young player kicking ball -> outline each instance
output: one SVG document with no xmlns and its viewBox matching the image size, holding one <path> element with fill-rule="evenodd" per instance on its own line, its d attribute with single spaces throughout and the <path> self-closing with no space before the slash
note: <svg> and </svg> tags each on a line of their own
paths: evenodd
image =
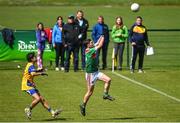
<svg viewBox="0 0 180 123">
<path fill-rule="evenodd" d="M 53 108 L 52 110 L 48 103 L 41 95 L 36 87 L 34 82 L 33 80 L 35 76 L 42 75 L 48 75 L 45 72 L 39 71 L 36 70 L 34 64 L 35 64 L 37 60 L 36 59 L 35 53 L 33 51 L 32 53 L 28 53 L 27 56 L 27 60 L 28 62 L 24 71 L 23 77 L 22 80 L 22 90 L 26 92 L 31 96 L 33 97 L 32 102 L 29 106 L 25 108 L 25 112 L 28 118 L 31 119 L 31 112 L 34 107 L 35 107 L 40 101 L 44 108 L 45 108 L 50 112 L 53 118 L 56 118 L 59 114 L 62 111 L 60 110 L 55 110 L 54 112 Z"/>
<path fill-rule="evenodd" d="M 86 47 L 87 45 L 86 54 L 86 75 L 87 87 L 87 91 L 85 95 L 84 96 L 83 102 L 80 106 L 80 110 L 82 115 L 85 116 L 86 114 L 86 106 L 89 99 L 93 93 L 96 81 L 99 80 L 103 81 L 105 83 L 104 86 L 104 92 L 103 99 L 112 101 L 115 100 L 115 99 L 108 94 L 111 82 L 111 78 L 106 75 L 103 73 L 98 71 L 98 66 L 96 54 L 97 50 L 101 48 L 103 44 L 104 40 L 104 36 L 101 36 L 99 39 L 98 43 L 94 44 L 92 40 L 88 39 L 85 41 Z"/>
</svg>

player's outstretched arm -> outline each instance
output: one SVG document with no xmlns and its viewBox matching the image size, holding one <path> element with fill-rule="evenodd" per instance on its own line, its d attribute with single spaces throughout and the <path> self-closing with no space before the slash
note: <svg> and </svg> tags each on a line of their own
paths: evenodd
<svg viewBox="0 0 180 123">
<path fill-rule="evenodd" d="M 103 46 L 104 40 L 104 36 L 103 35 L 99 38 L 98 42 L 95 47 L 97 48 L 95 49 L 99 49 Z"/>
<path fill-rule="evenodd" d="M 45 76 L 44 75 L 48 76 L 48 74 L 44 72 L 31 72 L 32 77 L 33 76 L 37 76 L 41 75 Z"/>
</svg>

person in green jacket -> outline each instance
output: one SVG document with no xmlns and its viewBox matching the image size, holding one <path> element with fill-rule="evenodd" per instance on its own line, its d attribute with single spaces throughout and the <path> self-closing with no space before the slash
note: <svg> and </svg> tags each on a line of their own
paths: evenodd
<svg viewBox="0 0 180 123">
<path fill-rule="evenodd" d="M 127 27 L 123 24 L 123 21 L 122 16 L 121 18 L 120 16 L 116 18 L 116 21 L 114 26 L 113 26 L 111 34 L 113 42 L 114 42 L 114 50 L 113 50 L 115 57 L 114 55 L 116 64 L 117 62 L 117 57 L 119 54 L 119 64 L 118 69 L 121 70 L 122 70 L 123 57 L 123 53 L 125 45 L 125 41 L 127 40 L 128 36 L 128 31 Z M 114 69 L 117 69 L 117 67 L 116 65 Z"/>
</svg>

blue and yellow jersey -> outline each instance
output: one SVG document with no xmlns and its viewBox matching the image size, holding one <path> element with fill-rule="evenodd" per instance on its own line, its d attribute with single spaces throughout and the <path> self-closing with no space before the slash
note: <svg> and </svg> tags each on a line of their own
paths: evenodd
<svg viewBox="0 0 180 123">
<path fill-rule="evenodd" d="M 33 78 L 35 77 L 31 75 L 31 73 L 37 71 L 35 69 L 35 65 L 34 67 L 33 63 L 28 63 L 26 66 L 25 70 L 24 71 L 22 81 L 22 85 L 21 89 L 24 90 L 29 90 L 34 88 L 32 85 L 33 82 L 34 84 Z"/>
<path fill-rule="evenodd" d="M 148 46 L 149 44 L 147 32 L 147 30 L 145 26 L 141 25 L 134 24 L 131 28 L 129 32 L 129 38 L 130 42 L 134 42 L 138 45 L 144 45 L 144 43 L 145 41 Z"/>
</svg>

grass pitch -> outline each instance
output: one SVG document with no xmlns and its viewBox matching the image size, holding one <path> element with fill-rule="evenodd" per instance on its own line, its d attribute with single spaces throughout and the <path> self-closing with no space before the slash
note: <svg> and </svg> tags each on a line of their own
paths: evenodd
<svg viewBox="0 0 180 123">
<path fill-rule="evenodd" d="M 157 121 L 161 122 L 170 121 L 168 122 L 176 121 L 180 121 L 179 112 L 180 114 L 180 102 L 175 101 L 167 97 L 154 92 L 145 88 L 132 83 L 117 76 L 113 74 L 109 71 L 103 71 L 112 78 L 112 84 L 110 94 L 114 96 L 117 99 L 113 102 L 105 101 L 102 98 L 103 90 L 103 86 L 102 82 L 98 81 L 94 93 L 87 106 L 87 116 L 85 117 L 81 116 L 79 110 L 79 105 L 86 90 L 86 84 L 83 72 L 73 73 L 75 72 L 66 73 L 60 72 L 56 72 L 53 70 L 48 71 L 49 77 L 39 77 L 35 80 L 38 88 L 43 96 L 49 101 L 50 105 L 54 108 L 58 108 L 60 107 L 64 110 L 58 119 L 52 119 L 50 115 L 40 104 L 33 110 L 32 121 L 98 121 L 124 121 L 128 122 L 135 121 L 153 121 L 153 122 Z M 21 82 L 22 70 L 1 70 L 1 74 L 0 99 L 1 99 L 0 104 L 1 111 L 0 112 L 0 121 L 29 121 L 25 116 L 24 112 L 24 108 L 31 102 L 31 97 L 26 94 L 25 92 L 21 92 L 20 88 L 21 86 Z M 129 71 L 124 70 L 124 71 L 118 73 L 122 74 L 130 78 L 152 87 L 158 90 L 166 93 L 170 95 L 178 98 L 180 95 L 179 88 L 180 90 L 179 81 L 180 77 L 179 76 L 180 70 L 158 70 L 147 70 L 145 74 L 130 74 Z"/>
<path fill-rule="evenodd" d="M 102 71 L 112 78 L 112 84 L 110 92 L 116 99 L 114 102 L 104 101 L 102 98 L 103 90 L 103 86 L 102 82 L 98 81 L 94 93 L 87 106 L 87 116 L 83 118 L 80 114 L 78 105 L 81 103 L 83 96 L 86 90 L 86 85 L 84 76 L 84 72 L 79 72 L 75 73 L 71 71 L 67 74 L 62 72 L 55 72 L 53 68 L 49 68 L 48 72 L 49 76 L 47 77 L 38 77 L 35 79 L 37 86 L 41 93 L 49 102 L 53 109 L 61 107 L 64 110 L 58 119 L 52 119 L 47 111 L 39 104 L 33 111 L 32 121 L 84 121 L 88 122 L 95 121 L 103 122 L 108 121 L 120 122 L 121 121 L 128 122 L 139 121 L 143 122 L 150 121 L 155 122 L 176 121 L 176 122 L 180 121 L 180 102 L 176 101 L 138 85 L 132 83 L 116 75 L 112 74 L 110 70 Z M 74 12 L 78 9 L 83 9 L 87 18 L 90 23 L 90 29 L 96 22 L 96 17 L 101 14 L 105 16 L 105 20 L 109 27 L 111 28 L 114 23 L 114 17 L 121 15 L 124 17 L 124 21 L 127 26 L 130 27 L 134 21 L 134 18 L 138 15 L 142 15 L 144 18 L 144 22 L 147 28 L 180 28 L 179 22 L 180 16 L 179 6 L 142 6 L 140 12 L 136 13 L 132 13 L 129 9 L 129 7 L 111 7 L 109 8 L 101 6 L 85 7 L 51 7 L 47 6 L 41 7 L 34 7 L 0 7 L 0 15 L 1 25 L 17 29 L 35 29 L 35 26 L 38 21 L 44 22 L 46 26 L 54 26 L 56 16 L 61 15 L 65 18 L 70 14 Z M 180 98 L 180 86 L 179 82 L 180 78 L 179 73 L 180 75 L 180 47 L 179 43 L 180 39 L 180 32 L 149 32 L 150 41 L 155 50 L 155 55 L 153 56 L 145 57 L 145 61 L 144 65 L 146 73 L 144 74 L 130 74 L 129 70 L 126 70 L 126 51 L 124 54 L 124 68 L 122 72 L 116 71 L 118 73 L 165 93 L 176 98 Z M 7 63 L 2 62 L 0 65 L 0 121 L 30 121 L 25 118 L 24 109 L 31 101 L 31 97 L 21 91 L 21 81 L 23 69 L 17 69 L 16 67 L 18 63 L 11 62 Z M 112 43 L 110 43 L 108 55 L 108 66 L 111 66 Z M 20 65 L 25 66 L 24 62 Z M 48 68 L 48 63 L 45 64 Z"/>
</svg>

